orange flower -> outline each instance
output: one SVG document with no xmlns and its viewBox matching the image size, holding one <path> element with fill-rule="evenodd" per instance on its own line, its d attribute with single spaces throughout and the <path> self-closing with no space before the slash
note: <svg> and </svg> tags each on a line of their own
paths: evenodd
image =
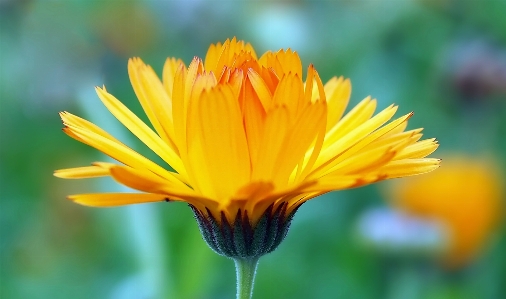
<svg viewBox="0 0 506 299">
<path fill-rule="evenodd" d="M 447 227 L 450 239 L 448 249 L 445 255 L 445 260 L 449 266 L 460 266 L 467 262 L 476 255 L 487 240 L 502 214 L 502 187 L 499 173 L 491 164 L 478 161 L 474 157 L 446 159 L 443 168 L 432 174 L 405 180 L 400 184 L 394 184 L 391 196 L 394 205 L 413 215 L 438 221 Z"/>
<path fill-rule="evenodd" d="M 405 131 L 411 112 L 388 123 L 398 108 L 392 105 L 374 115 L 377 101 L 368 97 L 344 115 L 351 91 L 350 80 L 341 78 L 333 78 L 324 85 L 312 64 L 308 67 L 306 81 L 302 81 L 302 64 L 297 53 L 289 49 L 265 53 L 258 59 L 252 45 L 234 39 L 211 45 L 204 61 L 196 56 L 188 67 L 180 60 L 172 58 L 166 60 L 161 81 L 151 67 L 146 65 L 138 58 L 131 59 L 128 64 L 129 75 L 134 90 L 154 129 L 149 127 L 104 88 L 96 88 L 99 97 L 112 114 L 138 138 L 167 163 L 171 168 L 163 167 L 142 156 L 94 124 L 67 112 L 60 113 L 65 126 L 64 132 L 75 139 L 101 151 L 120 163 L 95 162 L 92 166 L 58 170 L 54 173 L 57 177 L 75 179 L 110 176 L 120 183 L 145 193 L 107 193 L 70 195 L 70 199 L 80 204 L 99 207 L 161 201 L 181 201 L 189 203 L 194 210 L 202 229 L 210 234 L 208 242 L 216 242 L 212 226 L 230 226 L 233 233 L 234 222 L 254 230 L 263 221 L 272 226 L 275 219 L 281 233 L 274 237 L 271 246 L 253 254 L 258 255 L 275 248 L 285 234 L 289 220 L 298 207 L 308 200 L 330 191 L 356 187 L 387 179 L 419 174 L 431 171 L 438 167 L 440 159 L 424 158 L 438 148 L 435 139 L 420 140 L 422 129 Z M 230 254 L 239 250 L 233 247 Z"/>
</svg>

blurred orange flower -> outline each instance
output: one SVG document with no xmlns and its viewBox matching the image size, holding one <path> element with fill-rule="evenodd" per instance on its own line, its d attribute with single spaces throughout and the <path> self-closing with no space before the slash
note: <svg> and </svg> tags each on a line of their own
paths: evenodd
<svg viewBox="0 0 506 299">
<path fill-rule="evenodd" d="M 425 176 L 407 179 L 397 184 L 393 184 L 391 195 L 393 205 L 413 215 L 420 217 L 437 221 L 444 225 L 448 231 L 449 245 L 444 255 L 445 264 L 452 267 L 461 266 L 475 257 L 486 242 L 496 224 L 503 215 L 503 207 L 502 202 L 503 192 L 500 174 L 491 163 L 477 161 L 475 157 L 461 157 L 457 158 L 444 159 L 444 164 L 442 168 L 435 172 Z"/>
</svg>

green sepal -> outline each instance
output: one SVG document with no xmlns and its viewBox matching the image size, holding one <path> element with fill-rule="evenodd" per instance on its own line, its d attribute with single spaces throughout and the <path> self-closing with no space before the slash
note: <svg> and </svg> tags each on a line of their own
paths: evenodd
<svg viewBox="0 0 506 299">
<path fill-rule="evenodd" d="M 287 203 L 282 203 L 273 211 L 274 204 L 269 206 L 254 226 L 251 223 L 247 211 L 238 210 L 234 220 L 231 224 L 222 211 L 219 220 L 207 209 L 203 212 L 190 205 L 193 211 L 204 240 L 205 240 L 212 250 L 221 255 L 233 258 L 256 258 L 271 252 L 276 249 L 286 236 L 289 229 L 290 223 L 295 213 L 296 209 L 287 215 Z"/>
</svg>

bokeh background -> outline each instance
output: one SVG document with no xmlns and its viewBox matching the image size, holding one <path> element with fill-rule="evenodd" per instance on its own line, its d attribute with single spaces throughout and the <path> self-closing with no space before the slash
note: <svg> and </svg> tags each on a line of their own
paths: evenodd
<svg viewBox="0 0 506 299">
<path fill-rule="evenodd" d="M 506 228 L 502 219 L 504 208 L 504 166 L 506 143 L 506 0 L 462 1 L 453 0 L 295 1 L 84 1 L 0 0 L 0 299 L 37 298 L 184 298 L 234 298 L 235 274 L 232 261 L 214 254 L 203 242 L 189 207 L 182 204 L 156 204 L 104 209 L 85 208 L 64 199 L 67 194 L 97 191 L 121 191 L 120 187 L 108 179 L 64 181 L 51 176 L 54 169 L 85 165 L 105 158 L 96 151 L 65 136 L 57 112 L 66 110 L 92 120 L 149 157 L 153 155 L 110 116 L 94 93 L 94 85 L 103 85 L 146 120 L 129 84 L 126 65 L 128 57 L 139 56 L 159 73 L 167 56 L 181 57 L 187 64 L 195 54 L 203 58 L 209 44 L 234 36 L 252 43 L 258 53 L 290 47 L 299 52 L 305 66 L 313 62 L 324 81 L 336 75 L 351 78 L 353 87 L 351 107 L 369 94 L 378 99 L 379 110 L 393 103 L 400 104 L 399 114 L 416 111 L 409 128 L 425 127 L 425 137 L 437 137 L 442 147 L 432 156 L 458 160 L 454 175 L 419 185 L 405 179 L 329 194 L 305 204 L 296 215 L 287 238 L 275 252 L 261 258 L 253 298 L 346 298 L 437 299 L 506 298 Z M 451 258 L 464 252 L 470 253 L 455 263 Z M 468 167 L 471 161 L 479 168 Z"/>
</svg>

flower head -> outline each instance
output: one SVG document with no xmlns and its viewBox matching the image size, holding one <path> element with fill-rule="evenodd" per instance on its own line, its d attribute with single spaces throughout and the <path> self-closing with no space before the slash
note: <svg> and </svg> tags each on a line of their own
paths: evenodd
<svg viewBox="0 0 506 299">
<path fill-rule="evenodd" d="M 195 57 L 188 66 L 174 57 L 166 60 L 161 81 L 152 69 L 136 57 L 128 62 L 129 75 L 134 90 L 154 129 L 149 127 L 104 88 L 96 88 L 99 98 L 116 118 L 172 168 L 162 167 L 139 154 L 94 124 L 67 112 L 60 113 L 68 135 L 109 155 L 120 163 L 95 162 L 92 166 L 58 170 L 54 174 L 62 178 L 82 178 L 110 176 L 120 183 L 145 193 L 118 194 L 112 193 L 70 195 L 71 200 L 87 206 L 110 206 L 170 200 L 187 202 L 194 210 L 202 230 L 219 253 L 239 251 L 237 243 L 226 250 L 219 243 L 227 240 L 227 236 L 242 230 L 241 235 L 231 237 L 250 240 L 242 252 L 246 255 L 259 255 L 271 251 L 285 235 L 291 217 L 300 205 L 317 196 L 335 190 L 357 187 L 386 179 L 414 175 L 431 171 L 438 167 L 439 159 L 425 158 L 439 146 L 434 139 L 419 141 L 422 129 L 405 130 L 412 112 L 389 122 L 398 108 L 392 105 L 374 115 L 377 101 L 368 97 L 344 115 L 351 91 L 350 80 L 334 77 L 324 85 L 314 67 L 309 65 L 304 82 L 302 64 L 297 53 L 289 49 L 265 53 L 258 59 L 252 45 L 234 39 L 211 45 L 204 60 Z M 257 238 L 266 239 L 276 226 L 276 232 L 271 238 L 272 244 L 261 249 L 252 248 L 259 225 L 267 226 L 265 234 Z M 222 228 L 218 237 L 215 226 Z"/>
<path fill-rule="evenodd" d="M 484 245 L 502 215 L 502 186 L 499 172 L 490 163 L 476 160 L 476 158 L 456 157 L 445 161 L 444 167 L 440 170 L 431 174 L 406 180 L 401 184 L 393 184 L 391 192 L 391 197 L 394 206 L 405 211 L 411 215 L 425 219 L 439 222 L 445 227 L 448 233 L 448 247 L 444 254 L 445 261 L 448 266 L 461 266 L 470 261 Z"/>
</svg>

